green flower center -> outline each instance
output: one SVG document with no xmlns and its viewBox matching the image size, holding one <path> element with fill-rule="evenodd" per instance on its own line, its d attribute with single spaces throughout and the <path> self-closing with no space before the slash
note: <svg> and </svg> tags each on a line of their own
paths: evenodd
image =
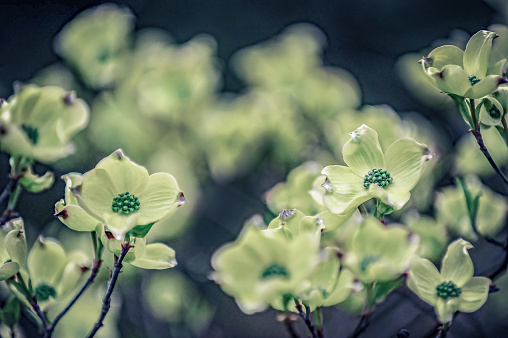
<svg viewBox="0 0 508 338">
<path fill-rule="evenodd" d="M 34 145 L 37 144 L 38 138 L 39 137 L 38 130 L 28 125 L 23 124 L 21 127 L 30 140 Z"/>
<path fill-rule="evenodd" d="M 370 184 L 376 184 L 381 187 L 385 188 L 386 187 L 392 183 L 393 179 L 390 174 L 386 170 L 380 169 L 375 169 L 375 168 L 370 171 L 364 177 L 364 186 L 367 190 L 369 188 Z"/>
<path fill-rule="evenodd" d="M 277 264 L 273 264 L 265 269 L 262 274 L 260 278 L 264 279 L 276 276 L 280 276 L 285 278 L 289 278 L 289 274 L 285 267 L 281 265 Z"/>
<path fill-rule="evenodd" d="M 140 209 L 140 203 L 138 199 L 135 195 L 130 195 L 128 191 L 120 194 L 113 199 L 112 206 L 113 211 L 121 214 L 128 215 Z"/>
<path fill-rule="evenodd" d="M 480 79 L 479 79 L 475 76 L 469 76 L 468 78 L 470 82 L 471 86 L 473 86 L 474 85 L 480 81 Z"/>
<path fill-rule="evenodd" d="M 378 260 L 379 258 L 375 256 L 367 256 L 361 261 L 360 266 L 360 270 L 363 272 L 365 272 L 368 266 L 373 262 Z"/>
<path fill-rule="evenodd" d="M 55 298 L 56 296 L 56 291 L 53 287 L 43 283 L 37 286 L 35 290 L 36 297 L 38 301 L 44 301 L 48 300 L 51 296 L 51 298 Z"/>
<path fill-rule="evenodd" d="M 436 287 L 437 295 L 437 296 L 442 298 L 445 300 L 449 300 L 447 299 L 452 298 L 459 297 L 461 293 L 462 292 L 460 288 L 455 285 L 452 281 L 448 281 L 450 282 L 443 282 Z"/>
</svg>

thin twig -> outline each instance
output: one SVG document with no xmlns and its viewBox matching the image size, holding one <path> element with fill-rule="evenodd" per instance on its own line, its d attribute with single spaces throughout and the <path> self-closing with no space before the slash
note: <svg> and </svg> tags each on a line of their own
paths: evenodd
<svg viewBox="0 0 508 338">
<path fill-rule="evenodd" d="M 82 295 L 85 291 L 94 281 L 100 269 L 101 264 L 102 260 L 98 259 L 94 264 L 90 275 L 83 286 L 65 308 L 65 309 L 56 316 L 51 325 L 48 326 L 45 331 L 44 338 L 50 338 L 56 326 L 61 319 L 70 309 L 75 303 Z"/>
<path fill-rule="evenodd" d="M 308 328 L 313 338 L 317 338 L 318 337 L 316 331 L 316 329 L 310 318 L 310 309 L 306 304 L 305 307 L 306 311 L 304 312 L 302 305 L 297 299 L 294 299 L 295 303 L 295 306 L 300 316 L 304 321 Z"/>
<path fill-rule="evenodd" d="M 101 313 L 97 321 L 87 337 L 90 338 L 94 337 L 98 330 L 103 326 L 103 322 L 110 308 L 111 296 L 113 291 L 120 272 L 123 266 L 122 263 L 123 260 L 132 246 L 127 242 L 122 243 L 122 250 L 120 255 L 114 265 L 114 269 L 110 280 L 108 284 L 108 288 L 105 295 L 103 299 L 103 304 Z"/>
<path fill-rule="evenodd" d="M 480 149 L 492 167 L 498 175 L 499 175 L 506 185 L 508 185 L 508 179 L 495 163 L 487 149 L 484 143 L 480 130 L 473 130 L 471 129 L 470 131 L 475 137 L 478 145 Z"/>
<path fill-rule="evenodd" d="M 45 332 L 48 326 L 46 319 L 44 315 L 37 302 L 35 295 L 30 303 L 30 304 L 32 308 L 40 319 L 44 328 Z"/>
<path fill-rule="evenodd" d="M 505 136 L 508 143 L 508 125 L 506 120 L 504 116 L 503 115 L 501 119 L 503 127 L 505 134 Z"/>
</svg>

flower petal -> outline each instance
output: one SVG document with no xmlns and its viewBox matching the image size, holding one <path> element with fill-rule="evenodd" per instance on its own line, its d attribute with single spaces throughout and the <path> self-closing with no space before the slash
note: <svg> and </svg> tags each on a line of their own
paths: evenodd
<svg viewBox="0 0 508 338">
<path fill-rule="evenodd" d="M 325 187 L 326 191 L 323 197 L 323 203 L 331 212 L 338 214 L 346 214 L 371 198 L 368 191 L 363 185 L 363 178 L 356 175 L 347 167 L 334 165 L 325 167 L 321 173 L 328 177 L 323 185 Z"/>
<path fill-rule="evenodd" d="M 28 255 L 27 262 L 28 270 L 35 287 L 40 283 L 44 283 L 54 287 L 60 278 L 65 265 L 67 256 L 61 244 L 55 240 L 40 236 L 35 242 Z"/>
<path fill-rule="evenodd" d="M 129 264 L 145 269 L 164 269 L 171 268 L 177 265 L 177 262 L 175 258 L 175 251 L 170 247 L 162 243 L 154 243 L 146 246 L 145 255 L 136 259 Z"/>
<path fill-rule="evenodd" d="M 377 132 L 364 124 L 351 133 L 350 132 L 351 138 L 343 147 L 343 157 L 345 162 L 355 174 L 363 178 L 369 171 L 375 168 L 385 168 L 385 161 L 378 138 Z"/>
<path fill-rule="evenodd" d="M 437 303 L 435 306 L 435 311 L 439 321 L 444 324 L 451 322 L 453 318 L 453 314 L 458 310 L 460 302 L 458 298 L 453 298 L 446 301 L 443 299 L 438 297 Z"/>
<path fill-rule="evenodd" d="M 70 190 L 77 199 L 78 203 L 82 208 L 100 218 L 104 213 L 108 213 L 112 212 L 112 203 L 114 198 L 119 194 L 113 184 L 110 177 L 106 171 L 102 169 L 94 169 L 83 174 L 83 184 Z"/>
<path fill-rule="evenodd" d="M 482 30 L 472 36 L 468 42 L 464 54 L 463 61 L 464 69 L 467 74 L 480 78 L 484 78 L 487 72 L 492 46 L 493 39 L 497 36 L 494 32 Z"/>
<path fill-rule="evenodd" d="M 439 89 L 446 93 L 450 93 L 455 94 L 462 96 L 471 88 L 471 83 L 470 83 L 468 74 L 464 70 L 463 68 L 457 65 L 445 65 L 441 71 L 430 74 L 431 78 L 435 79 L 435 82 Z"/>
<path fill-rule="evenodd" d="M 473 86 L 467 90 L 464 96 L 469 98 L 476 99 L 480 98 L 487 95 L 492 94 L 499 86 L 502 82 L 502 78 L 497 75 L 489 75 L 481 80 Z"/>
<path fill-rule="evenodd" d="M 103 214 L 103 218 L 106 224 L 107 230 L 111 232 L 115 238 L 119 241 L 123 241 L 127 233 L 137 225 L 139 225 L 138 219 L 139 215 L 139 212 L 135 212 L 129 215 L 123 215 L 118 213 L 111 212 Z"/>
<path fill-rule="evenodd" d="M 442 281 L 453 281 L 460 289 L 473 277 L 474 269 L 473 264 L 467 250 L 473 248 L 472 244 L 460 238 L 450 244 L 443 259 L 441 270 Z"/>
<path fill-rule="evenodd" d="M 466 312 L 473 312 L 477 310 L 486 302 L 489 291 L 489 285 L 491 282 L 491 280 L 485 277 L 474 277 L 461 287 L 462 292 L 459 298 L 461 302 L 459 307 L 459 311 Z"/>
<path fill-rule="evenodd" d="M 133 162 L 125 155 L 121 149 L 118 149 L 110 155 L 102 160 L 96 165 L 96 169 L 104 169 L 109 176 L 116 190 L 116 194 L 128 192 L 137 196 L 141 194 L 147 183 L 149 175 L 145 168 Z"/>
<path fill-rule="evenodd" d="M 429 148 L 424 144 L 419 143 L 411 138 L 403 138 L 394 142 L 387 150 L 385 156 L 387 165 L 387 169 L 393 178 L 393 183 L 387 188 L 392 188 L 409 191 L 412 190 L 420 178 L 423 170 L 423 164 L 432 158 Z"/>
<path fill-rule="evenodd" d="M 183 195 L 175 179 L 172 175 L 165 173 L 155 173 L 150 175 L 148 181 L 145 186 L 143 191 L 139 196 L 140 206 L 138 224 L 144 224 L 153 223 L 162 219 L 170 213 L 175 208 L 186 202 L 181 199 Z"/>
<path fill-rule="evenodd" d="M 371 184 L 369 188 L 369 192 L 371 196 L 376 198 L 380 200 L 387 205 L 391 206 L 394 210 L 400 210 L 409 200 L 411 195 L 409 191 L 401 189 L 399 189 L 395 186 L 389 186 L 385 189 L 375 184 Z"/>
<path fill-rule="evenodd" d="M 0 281 L 2 281 L 8 279 L 14 275 L 19 271 L 20 267 L 18 263 L 14 262 L 8 262 L 0 266 Z"/>
<path fill-rule="evenodd" d="M 443 45 L 432 50 L 428 56 L 429 61 L 431 66 L 440 69 L 449 64 L 453 64 L 457 65 L 461 67 L 463 66 L 463 58 L 464 52 L 459 47 L 452 45 Z"/>
<path fill-rule="evenodd" d="M 63 200 L 61 200 L 55 204 L 55 216 L 57 216 L 61 222 L 71 229 L 77 231 L 94 231 L 98 225 L 102 222 L 101 220 L 92 216 L 80 207 L 75 205 L 69 205 L 65 206 Z"/>
<path fill-rule="evenodd" d="M 407 280 L 407 287 L 411 290 L 423 300 L 431 305 L 436 306 L 438 298 L 436 288 L 440 283 L 441 276 L 435 265 L 428 260 L 418 257 L 414 257 L 410 263 L 409 272 Z"/>
</svg>

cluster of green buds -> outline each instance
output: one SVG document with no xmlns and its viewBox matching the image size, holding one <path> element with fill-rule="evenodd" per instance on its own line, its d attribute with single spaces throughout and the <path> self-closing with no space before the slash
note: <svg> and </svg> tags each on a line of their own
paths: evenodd
<svg viewBox="0 0 508 338">
<path fill-rule="evenodd" d="M 128 191 L 124 193 L 121 193 L 113 199 L 112 206 L 112 211 L 122 214 L 127 215 L 140 209 L 140 203 L 138 199 L 135 195 L 130 195 Z"/>
<path fill-rule="evenodd" d="M 386 187 L 392 183 L 393 179 L 388 171 L 380 168 L 378 169 L 375 168 L 370 171 L 364 177 L 364 181 L 363 186 L 367 189 L 369 188 L 370 184 L 376 184 L 381 187 Z"/>
<path fill-rule="evenodd" d="M 444 300 L 448 300 L 450 298 L 454 298 L 459 297 L 462 292 L 460 288 L 455 285 L 452 281 L 447 281 L 449 282 L 443 282 L 437 286 L 436 285 L 437 296 L 443 298 Z"/>
</svg>

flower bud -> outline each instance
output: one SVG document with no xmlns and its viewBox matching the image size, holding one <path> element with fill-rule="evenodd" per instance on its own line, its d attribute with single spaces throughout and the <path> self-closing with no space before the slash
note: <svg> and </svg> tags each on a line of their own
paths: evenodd
<svg viewBox="0 0 508 338">
<path fill-rule="evenodd" d="M 52 172 L 46 172 L 43 176 L 39 176 L 33 173 L 32 169 L 29 165 L 24 172 L 22 177 L 18 181 L 21 186 L 26 190 L 33 193 L 39 193 L 44 191 L 48 189 L 53 185 L 54 181 L 54 176 Z"/>
</svg>

